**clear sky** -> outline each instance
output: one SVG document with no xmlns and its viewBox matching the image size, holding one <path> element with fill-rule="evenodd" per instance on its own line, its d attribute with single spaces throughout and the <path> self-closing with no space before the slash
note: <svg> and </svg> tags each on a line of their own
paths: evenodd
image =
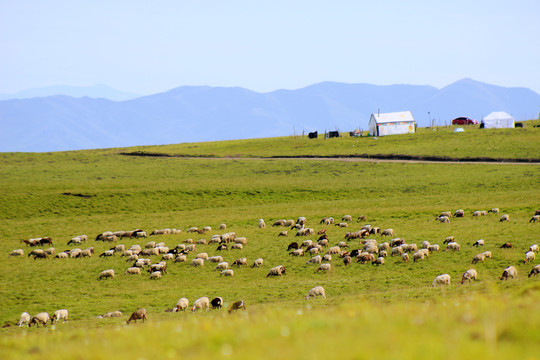
<svg viewBox="0 0 540 360">
<path fill-rule="evenodd" d="M 0 93 L 12 93 L 31 88 L 58 85 L 89 86 L 103 83 L 119 90 L 145 95 L 185 85 L 239 86 L 260 92 L 299 88 L 322 81 L 333 81 L 351 83 L 432 85 L 439 88 L 466 77 L 495 85 L 525 87 L 540 93 L 540 0 L 411 0 L 407 1 L 389 0 L 366 1 L 358 0 L 272 0 L 268 1 L 246 0 L 94 0 L 90 1 L 74 0 L 0 0 Z"/>
</svg>

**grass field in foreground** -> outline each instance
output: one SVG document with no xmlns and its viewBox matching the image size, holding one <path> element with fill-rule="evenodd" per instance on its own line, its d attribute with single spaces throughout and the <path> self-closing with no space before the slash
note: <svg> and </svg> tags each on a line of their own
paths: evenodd
<svg viewBox="0 0 540 360">
<path fill-rule="evenodd" d="M 280 352 L 285 358 L 322 357 L 368 358 L 378 355 L 388 358 L 469 358 L 481 356 L 505 359 L 515 356 L 534 358 L 538 352 L 538 319 L 536 305 L 540 299 L 540 279 L 525 276 L 540 259 L 531 264 L 523 264 L 524 251 L 532 244 L 539 243 L 539 223 L 529 223 L 531 216 L 540 206 L 540 167 L 536 165 L 482 164 L 407 164 L 280 160 L 137 158 L 121 156 L 113 149 L 45 154 L 0 154 L 0 253 L 5 255 L 0 267 L 1 324 L 15 322 L 23 311 L 34 313 L 69 308 L 71 321 L 54 327 L 23 329 L 15 327 L 0 330 L 0 347 L 6 358 L 149 358 L 157 356 L 197 358 L 228 357 L 276 358 Z M 289 237 L 276 237 L 282 229 L 270 227 L 274 220 L 307 216 L 309 226 L 319 231 L 321 216 L 332 216 L 339 220 L 344 214 L 367 215 L 367 222 L 354 222 L 347 228 L 326 226 L 331 246 L 342 240 L 345 232 L 357 230 L 366 223 L 395 230 L 396 236 L 419 245 L 424 240 L 439 244 L 452 234 L 462 246 L 460 253 L 437 252 L 421 263 L 404 263 L 398 258 L 387 257 L 385 265 L 357 264 L 346 266 L 334 255 L 330 273 L 315 273 L 316 265 L 306 265 L 307 258 L 291 257 L 286 250 L 288 242 L 301 240 L 289 229 Z M 93 240 L 97 234 L 107 230 L 181 228 L 183 234 L 118 241 L 127 245 L 155 240 L 172 247 L 189 239 L 210 239 L 222 222 L 249 242 L 244 250 L 219 253 L 230 263 L 239 257 L 266 259 L 262 269 L 236 268 L 234 278 L 221 278 L 210 263 L 201 268 L 170 262 L 168 274 L 158 281 L 150 281 L 147 273 L 139 278 L 122 275 L 128 265 L 123 257 L 101 258 L 97 255 L 114 245 Z M 20 240 L 51 235 L 58 251 L 76 247 L 66 245 L 71 236 L 88 233 L 90 241 L 80 247 L 94 246 L 97 252 L 91 259 L 41 260 L 7 257 L 10 251 L 23 246 Z M 243 298 L 249 311 L 228 316 L 225 310 L 199 314 L 164 313 L 183 295 L 192 301 L 201 296 L 222 296 L 227 304 Z M 493 259 L 474 266 L 480 274 L 478 283 L 458 285 L 462 272 L 470 268 L 473 255 L 484 250 L 493 251 Z M 123 327 L 128 314 L 144 306 L 151 317 L 145 325 Z M 433 221 L 438 212 L 463 208 L 467 216 L 444 225 Z M 473 210 L 487 210 L 495 206 L 511 216 L 511 222 L 499 222 L 499 215 L 471 217 Z M 307 302 L 303 298 L 312 286 L 324 285 L 328 298 Z M 452 285 L 447 288 L 431 288 L 432 279 L 443 272 L 452 275 Z M 518 267 L 518 279 L 502 282 L 497 279 L 508 264 Z M 281 278 L 265 278 L 269 267 L 281 264 L 286 266 L 289 274 Z M 123 319 L 97 320 L 96 316 L 112 310 L 123 310 Z M 189 226 L 212 226 L 212 233 L 201 235 L 184 233 Z M 97 281 L 99 271 L 113 267 L 118 274 L 114 280 Z M 215 245 L 200 245 L 196 251 L 216 255 Z M 487 242 L 483 250 L 472 247 L 473 241 L 482 238 Z M 498 249 L 507 240 L 514 244 L 514 249 Z M 260 217 L 267 221 L 267 229 L 256 227 Z M 360 247 L 357 241 L 350 241 L 351 249 Z M 376 235 L 378 242 L 389 240 Z"/>
</svg>

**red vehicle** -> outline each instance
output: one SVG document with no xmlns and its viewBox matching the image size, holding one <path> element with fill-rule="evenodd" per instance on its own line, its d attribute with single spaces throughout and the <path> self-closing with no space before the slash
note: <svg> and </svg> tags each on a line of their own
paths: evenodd
<svg viewBox="0 0 540 360">
<path fill-rule="evenodd" d="M 476 125 L 477 123 L 477 121 L 466 117 L 459 117 L 452 120 L 452 125 Z"/>
</svg>

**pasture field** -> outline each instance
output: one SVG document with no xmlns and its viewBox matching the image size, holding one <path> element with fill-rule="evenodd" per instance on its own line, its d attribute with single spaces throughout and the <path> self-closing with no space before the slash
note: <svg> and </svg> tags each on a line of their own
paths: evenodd
<svg viewBox="0 0 540 360">
<path fill-rule="evenodd" d="M 506 129 L 480 129 L 476 126 L 461 126 L 466 130 L 461 133 L 453 132 L 459 126 L 452 126 L 432 128 L 418 128 L 417 133 L 397 136 L 388 136 L 375 138 L 369 137 L 351 137 L 346 133 L 339 139 L 324 139 L 324 134 L 319 134 L 319 138 L 309 140 L 304 136 L 226 141 L 202 143 L 186 143 L 174 145 L 138 147 L 129 150 L 176 155 L 228 157 L 265 157 L 288 156 L 351 156 L 384 154 L 447 157 L 461 159 L 482 157 L 500 159 L 540 159 L 540 128 L 534 128 L 533 125 L 540 125 L 540 120 L 524 121 L 526 128 Z"/>
<path fill-rule="evenodd" d="M 540 242 L 540 223 L 528 222 L 540 205 L 540 165 L 522 164 L 448 164 L 324 161 L 296 159 L 188 159 L 169 157 L 130 157 L 117 154 L 125 149 L 32 154 L 0 153 L 0 254 L 4 254 L 0 266 L 1 324 L 15 324 L 23 310 L 32 314 L 66 308 L 70 311 L 70 322 L 44 328 L 21 328 L 14 326 L 0 329 L 0 351 L 6 359 L 195 358 L 375 358 L 494 358 L 539 358 L 540 314 L 540 277 L 526 277 L 540 259 L 524 265 L 524 254 L 530 245 Z M 331 272 L 316 272 L 317 265 L 306 265 L 309 256 L 293 257 L 286 251 L 289 242 L 306 240 L 288 229 L 289 237 L 277 237 L 284 228 L 271 226 L 276 219 L 294 219 L 305 215 L 309 228 L 326 228 L 332 246 L 343 240 L 346 232 L 358 230 L 365 224 L 394 229 L 396 236 L 419 245 L 425 239 L 444 248 L 443 240 L 451 234 L 461 246 L 461 251 L 432 253 L 426 261 L 405 263 L 398 257 L 387 257 L 384 266 L 355 263 L 345 266 L 340 258 L 333 254 Z M 159 235 L 144 239 L 122 239 L 117 242 L 128 246 L 159 240 L 171 248 L 188 240 L 210 239 L 211 235 L 233 231 L 249 241 L 243 250 L 216 251 L 216 245 L 197 245 L 197 251 L 188 254 L 189 262 L 199 252 L 223 256 L 229 263 L 246 256 L 249 266 L 236 268 L 234 277 L 221 277 L 210 262 L 201 268 L 170 262 L 162 280 L 149 280 L 149 273 L 133 276 L 122 275 L 129 265 L 123 257 L 98 257 L 115 244 L 94 241 L 97 234 L 107 231 L 138 229 L 178 228 L 184 231 L 178 235 Z M 80 233 L 90 238 L 78 248 L 96 247 L 92 258 L 32 260 L 22 239 L 51 236 L 57 252 L 77 247 L 66 243 Z M 228 315 L 226 309 L 197 313 L 165 313 L 183 296 L 191 302 L 202 296 L 222 296 L 226 305 L 242 298 L 248 309 Z M 141 307 L 148 309 L 149 319 L 145 324 L 124 325 L 130 313 Z M 332 216 L 338 221 L 347 213 L 354 217 L 348 228 L 319 224 L 321 217 Z M 176 147 L 200 146 L 198 155 L 210 155 L 215 143 L 163 146 L 164 152 L 176 153 Z M 434 221 L 439 212 L 463 209 L 466 215 L 444 224 Z M 500 215 L 472 216 L 474 210 L 488 210 L 494 206 L 510 216 L 510 222 L 499 222 Z M 317 285 L 325 286 L 327 299 L 304 300 L 308 290 Z M 447 272 L 453 278 L 449 287 L 430 287 L 434 277 Z M 459 284 L 463 271 L 475 267 L 480 279 L 470 284 Z M 519 270 L 517 279 L 499 281 L 503 269 L 512 264 Z M 494 258 L 472 266 L 473 255 L 489 249 Z M 287 276 L 266 278 L 269 268 L 284 264 Z M 123 318 L 96 319 L 97 315 L 116 310 L 123 311 Z M 113 268 L 117 276 L 111 280 L 97 280 L 100 271 Z M 190 226 L 212 226 L 207 234 L 185 233 Z M 12 249 L 24 248 L 24 257 L 8 257 Z M 262 268 L 249 267 L 257 257 L 265 258 Z M 250 155 L 261 156 L 269 139 L 260 139 L 260 151 Z M 522 144 L 538 153 L 539 142 Z M 486 241 L 482 249 L 471 246 L 478 238 Z M 361 248 L 357 240 L 349 241 L 350 249 Z M 512 242 L 513 249 L 499 249 L 504 242 Z M 266 221 L 266 229 L 257 228 L 260 217 Z M 372 235 L 380 244 L 390 238 Z M 332 139 L 339 146 L 350 138 Z M 273 144 L 276 156 L 285 149 Z M 355 221 L 359 215 L 367 215 L 367 221 Z M 227 223 L 227 230 L 217 230 L 220 223 Z M 520 157 L 518 149 L 509 158 Z M 214 155 L 229 155 L 228 150 Z M 162 257 L 151 256 L 154 263 Z M 497 145 L 511 149 L 515 145 Z"/>
</svg>

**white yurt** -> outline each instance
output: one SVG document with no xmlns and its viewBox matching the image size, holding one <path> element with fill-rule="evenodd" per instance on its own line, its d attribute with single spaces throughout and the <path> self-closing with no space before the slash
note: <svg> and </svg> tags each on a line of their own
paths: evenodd
<svg viewBox="0 0 540 360">
<path fill-rule="evenodd" d="M 505 112 L 499 111 L 501 112 L 493 112 L 483 118 L 481 122 L 483 126 L 482 127 L 486 129 L 493 128 L 515 128 L 515 119 L 510 115 Z"/>
</svg>

